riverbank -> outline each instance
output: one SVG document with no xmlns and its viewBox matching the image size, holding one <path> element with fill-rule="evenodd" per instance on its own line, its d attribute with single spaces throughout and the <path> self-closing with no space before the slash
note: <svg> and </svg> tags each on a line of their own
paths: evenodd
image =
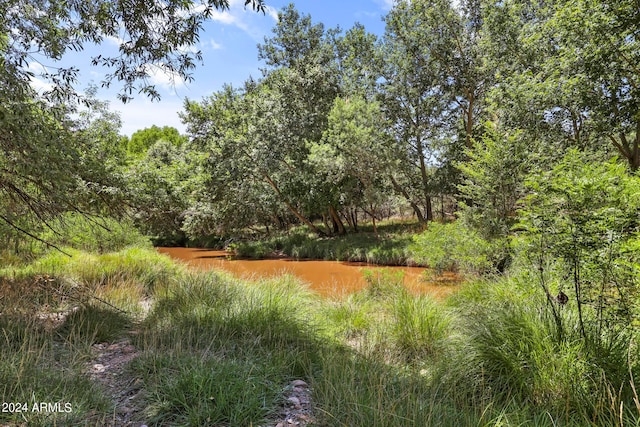
<svg viewBox="0 0 640 427">
<path fill-rule="evenodd" d="M 428 296 L 412 296 L 391 276 L 379 276 L 369 286 L 339 302 L 320 298 L 291 276 L 248 282 L 220 272 L 193 272 L 150 249 L 132 248 L 100 255 L 73 251 L 72 258 L 53 253 L 20 269 L 2 269 L 0 308 L 0 380 L 3 402 L 26 403 L 28 411 L 18 412 L 16 404 L 0 413 L 0 424 L 40 426 L 57 425 L 199 425 L 228 426 L 255 425 L 274 427 L 294 414 L 301 425 L 333 426 L 490 426 L 501 425 L 572 426 L 637 425 L 640 413 L 634 409 L 631 371 L 637 375 L 635 357 L 623 346 L 598 346 L 597 356 L 579 340 L 574 308 L 567 307 L 563 313 L 567 334 L 558 342 L 554 323 L 539 308 L 546 302 L 520 277 L 465 284 L 458 293 L 440 302 Z M 51 411 L 32 411 L 33 403 L 50 403 Z"/>
<path fill-rule="evenodd" d="M 393 221 L 385 221 L 378 225 L 375 233 L 368 223 L 361 226 L 360 232 L 321 238 L 304 227 L 295 227 L 288 231 L 255 238 L 245 238 L 228 245 L 227 249 L 239 258 L 260 259 L 278 257 L 288 257 L 296 259 L 326 260 L 339 261 L 361 262 L 372 264 L 394 266 L 427 266 L 415 260 L 409 247 L 413 244 L 413 236 L 422 229 L 420 224 L 414 221 L 397 220 Z"/>
<path fill-rule="evenodd" d="M 161 248 L 156 248 L 160 253 L 168 255 L 175 260 L 201 270 L 219 269 L 230 273 L 238 278 L 252 280 L 263 278 L 272 278 L 287 274 L 291 274 L 306 284 L 312 291 L 329 298 L 340 298 L 365 288 L 369 282 L 368 278 L 381 274 L 391 275 L 399 280 L 409 292 L 417 295 L 426 294 L 441 298 L 453 292 L 461 281 L 459 277 L 452 273 L 437 274 L 431 270 L 420 267 L 392 266 L 381 266 L 359 262 L 320 260 L 299 260 L 283 257 L 260 259 L 239 259 L 228 252 L 201 248 Z"/>
</svg>

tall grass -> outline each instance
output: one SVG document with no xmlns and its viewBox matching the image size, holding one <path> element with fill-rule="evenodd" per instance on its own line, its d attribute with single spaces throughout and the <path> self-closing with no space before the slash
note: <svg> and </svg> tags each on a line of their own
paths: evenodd
<svg viewBox="0 0 640 427">
<path fill-rule="evenodd" d="M 109 405 L 108 400 L 101 390 L 86 377 L 83 372 L 85 359 L 76 353 L 77 348 L 68 346 L 65 340 L 57 336 L 54 332 L 43 329 L 37 322 L 20 317 L 1 315 L 0 323 L 0 400 L 5 403 L 19 403 L 22 411 L 7 410 L 0 412 L 0 423 L 4 424 L 36 426 L 98 424 L 105 422 L 109 415 Z M 42 403 L 59 404 L 61 410 L 49 412 L 36 409 Z"/>
<path fill-rule="evenodd" d="M 232 244 L 230 248 L 238 257 L 251 258 L 263 258 L 273 255 L 279 255 L 283 254 L 298 259 L 317 259 L 362 262 L 384 265 L 414 265 L 415 262 L 408 248 L 412 242 L 412 234 L 406 231 L 410 228 L 383 224 L 380 228 L 381 232 L 377 235 L 371 232 L 352 233 L 346 235 L 327 238 L 321 238 L 302 229 L 294 229 L 286 234 L 282 234 L 258 241 L 244 241 Z"/>
<path fill-rule="evenodd" d="M 637 356 L 630 357 L 631 335 L 625 332 L 610 336 L 593 333 L 588 341 L 581 338 L 575 307 L 564 307 L 562 313 L 564 333 L 560 334 L 556 323 L 541 295 L 531 295 L 531 289 L 516 281 L 506 279 L 490 285 L 484 282 L 473 285 L 455 297 L 456 319 L 455 326 L 462 332 L 455 340 L 449 362 L 441 367 L 441 381 L 447 381 L 457 393 L 470 401 L 507 403 L 513 401 L 535 413 L 545 411 L 555 423 L 578 425 L 620 425 L 633 422 L 633 417 L 610 424 L 619 415 L 620 405 L 633 405 L 630 372 L 638 371 Z M 619 390 L 612 395 L 611 389 Z"/>
<path fill-rule="evenodd" d="M 112 342 L 125 338 L 134 327 L 138 311 L 131 309 L 140 305 L 143 286 L 148 292 L 166 276 L 177 274 L 179 267 L 148 249 L 129 248 L 116 254 L 94 255 L 73 251 L 73 258 L 54 251 L 30 264 L 3 270 L 0 279 L 0 389 L 2 402 L 18 402 L 26 404 L 27 412 L 8 411 L 0 414 L 0 423 L 22 424 L 38 426 L 63 425 L 109 425 L 114 423 L 114 404 L 108 392 L 88 377 L 89 362 L 94 356 L 92 346 L 97 343 Z M 41 404 L 59 405 L 57 410 L 47 412 L 33 409 Z M 147 270 L 144 264 L 152 268 Z"/>
<path fill-rule="evenodd" d="M 113 283 L 119 284 L 126 282 L 138 284 L 149 294 L 153 293 L 155 285 L 166 283 L 175 275 L 181 271 L 182 267 L 174 263 L 169 257 L 158 254 L 153 248 L 129 247 L 116 252 L 103 254 L 93 254 L 71 249 L 66 249 L 70 256 L 57 251 L 53 251 L 25 266 L 17 267 L 7 267 L 0 269 L 0 277 L 9 280 L 19 280 L 28 279 L 35 276 L 57 276 L 64 277 L 93 289 Z"/>
<path fill-rule="evenodd" d="M 152 421 L 162 425 L 247 425 L 264 422 L 275 413 L 282 395 L 283 388 L 292 378 L 306 378 L 311 370 L 311 362 L 316 358 L 317 346 L 313 323 L 310 317 L 310 304 L 316 299 L 292 277 L 259 281 L 249 286 L 239 283 L 228 276 L 211 273 L 192 273 L 181 276 L 160 296 L 145 322 L 136 342 L 144 352 L 132 368 L 134 374 L 143 377 L 147 391 L 144 412 Z"/>
<path fill-rule="evenodd" d="M 636 346 L 631 329 L 605 335 L 589 329 L 589 341 L 581 338 L 574 308 L 569 304 L 562 309 L 563 334 L 558 333 L 558 324 L 549 316 L 545 300 L 524 276 L 468 284 L 444 302 L 406 292 L 401 277 L 387 272 L 366 274 L 367 288 L 340 300 L 322 300 L 291 276 L 246 282 L 218 272 L 191 272 L 148 249 L 129 249 L 96 256 L 78 252 L 71 259 L 51 255 L 20 269 L 4 270 L 0 303 L 0 389 L 4 401 L 32 399 L 69 401 L 75 406 L 72 414 L 30 414 L 27 425 L 108 425 L 115 408 L 109 394 L 86 376 L 94 343 L 112 343 L 128 337 L 139 353 L 125 371 L 142 391 L 130 404 L 135 408 L 134 420 L 149 425 L 272 425 L 283 403 L 285 386 L 293 379 L 304 379 L 311 385 L 316 422 L 322 426 L 494 426 L 498 425 L 569 426 L 638 426 L 640 411 L 635 404 L 634 378 L 639 378 Z M 82 288 L 93 297 L 70 301 L 70 290 Z M 0 423 L 19 423 L 23 419 L 17 414 L 0 414 Z M 48 322 L 47 310 L 59 311 L 60 321 Z M 142 300 L 150 301 L 149 311 L 135 310 Z"/>
</svg>

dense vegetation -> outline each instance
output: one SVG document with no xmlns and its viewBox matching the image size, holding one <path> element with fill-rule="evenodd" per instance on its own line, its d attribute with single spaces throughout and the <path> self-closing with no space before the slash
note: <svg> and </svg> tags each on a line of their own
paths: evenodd
<svg viewBox="0 0 640 427">
<path fill-rule="evenodd" d="M 144 128 L 129 138 L 119 135 L 119 117 L 95 97 L 95 88 L 79 95 L 73 87 L 74 69 L 49 76 L 53 90 L 41 95 L 31 88 L 29 65 L 37 55 L 57 59 L 67 50 L 125 33 L 120 57 L 93 60 L 114 70 L 104 84 L 122 81 L 124 100 L 136 89 L 154 98 L 158 93 L 145 83 L 145 64 L 160 62 L 186 78 L 199 54 L 180 53 L 196 40 L 204 18 L 228 2 L 211 0 L 201 9 L 188 2 L 137 2 L 131 11 L 123 2 L 44 2 L 13 0 L 0 4 L 0 327 L 0 387 L 3 402 L 73 402 L 73 411 L 52 414 L 1 412 L 0 422 L 36 425 L 118 424 L 125 419 L 159 425 L 246 425 L 275 421 L 289 380 L 305 379 L 311 386 L 318 425 L 380 426 L 433 425 L 639 425 L 640 417 L 635 381 L 640 371 L 638 352 L 640 253 L 640 73 L 639 9 L 634 1 L 397 1 L 385 19 L 386 29 L 380 38 L 359 25 L 347 30 L 327 28 L 289 6 L 281 11 L 278 24 L 257 50 L 265 65 L 261 77 L 184 104 L 185 136 L 168 127 Z M 393 264 L 411 262 L 463 273 L 469 282 L 444 302 L 407 293 L 391 275 L 368 276 L 369 288 L 340 301 L 320 300 L 289 276 L 251 284 L 216 273 L 196 274 L 154 253 L 147 238 L 159 244 L 222 244 L 244 255 L 263 256 L 280 251 L 292 256 L 365 260 Z M 120 400 L 87 373 L 97 344 L 117 345 L 125 339 L 137 356 L 122 369 L 137 381 L 117 391 L 133 397 L 124 416 Z M 419 227 L 407 233 L 389 233 L 385 219 L 412 216 Z M 259 11 L 262 1 L 248 1 Z"/>
<path fill-rule="evenodd" d="M 73 410 L 68 413 L 1 413 L 0 421 L 13 423 L 26 419 L 29 425 L 120 425 L 124 420 L 152 425 L 276 425 L 290 381 L 299 378 L 311 385 L 316 425 L 384 426 L 561 425 L 636 425 L 640 419 L 634 380 L 639 372 L 630 328 L 600 328 L 589 322 L 583 337 L 577 308 L 572 303 L 562 308 L 558 324 L 526 272 L 509 278 L 470 283 L 446 301 L 412 295 L 403 288 L 401 278 L 388 274 L 368 276 L 369 287 L 342 300 L 321 299 L 291 276 L 246 283 L 218 272 L 196 273 L 174 263 L 147 247 L 129 248 L 101 255 L 75 251 L 72 258 L 53 252 L 28 266 L 3 270 L 1 374 L 3 396 L 14 402 L 70 402 Z M 101 351 L 126 341 L 134 357 L 118 371 L 108 364 L 108 384 L 90 379 Z"/>
</svg>

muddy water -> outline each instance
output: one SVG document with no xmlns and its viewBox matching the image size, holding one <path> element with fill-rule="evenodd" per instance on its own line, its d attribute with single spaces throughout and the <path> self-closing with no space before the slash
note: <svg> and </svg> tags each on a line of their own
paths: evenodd
<svg viewBox="0 0 640 427">
<path fill-rule="evenodd" d="M 184 262 L 193 267 L 203 269 L 221 269 L 229 272 L 238 277 L 247 278 L 257 278 L 278 276 L 286 273 L 294 275 L 308 284 L 312 290 L 324 296 L 331 297 L 340 297 L 361 289 L 366 286 L 362 270 L 375 270 L 387 269 L 393 272 L 404 271 L 404 285 L 412 292 L 418 294 L 430 294 L 440 297 L 446 296 L 456 288 L 453 284 L 457 278 L 449 276 L 437 278 L 432 282 L 425 282 L 423 273 L 426 269 L 417 267 L 379 267 L 361 263 L 308 260 L 278 259 L 254 260 L 229 260 L 227 252 L 204 249 L 190 248 L 158 248 L 158 252 L 166 254 L 173 258 Z"/>
</svg>

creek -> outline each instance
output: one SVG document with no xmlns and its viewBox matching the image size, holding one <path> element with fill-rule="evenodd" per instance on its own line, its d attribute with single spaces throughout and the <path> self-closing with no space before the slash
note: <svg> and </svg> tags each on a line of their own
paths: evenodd
<svg viewBox="0 0 640 427">
<path fill-rule="evenodd" d="M 417 267 L 387 266 L 383 267 L 364 263 L 318 260 L 298 260 L 286 258 L 254 260 L 246 259 L 231 259 L 226 251 L 194 248 L 171 247 L 173 248 L 158 248 L 159 252 L 165 254 L 194 268 L 206 270 L 217 269 L 226 271 L 237 277 L 245 279 L 257 279 L 285 274 L 291 274 L 307 283 L 312 290 L 326 297 L 339 298 L 362 289 L 366 286 L 364 271 L 378 272 L 384 269 L 392 273 L 403 272 L 403 285 L 414 294 L 429 294 L 442 298 L 457 289 L 455 285 L 460 280 L 454 275 L 448 274 L 426 281 L 424 273 L 426 268 Z"/>
</svg>

